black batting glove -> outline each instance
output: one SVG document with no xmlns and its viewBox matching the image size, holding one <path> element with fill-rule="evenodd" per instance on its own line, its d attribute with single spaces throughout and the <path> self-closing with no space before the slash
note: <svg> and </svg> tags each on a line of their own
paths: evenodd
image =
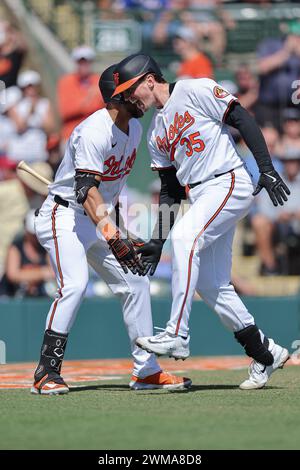
<svg viewBox="0 0 300 470">
<path fill-rule="evenodd" d="M 151 239 L 149 242 L 144 243 L 144 245 L 137 248 L 137 253 L 141 255 L 141 261 L 144 266 L 143 275 L 146 275 L 150 270 L 150 275 L 153 276 L 160 260 L 163 247 L 163 242 L 160 240 Z"/>
<path fill-rule="evenodd" d="M 139 258 L 132 242 L 130 239 L 122 239 L 120 236 L 120 232 L 117 232 L 114 237 L 108 240 L 108 244 L 114 255 L 120 264 L 123 270 L 127 275 L 128 269 L 134 274 L 144 275 L 144 266 Z"/>
<path fill-rule="evenodd" d="M 282 206 L 287 199 L 287 195 L 290 195 L 290 191 L 289 189 L 280 176 L 275 170 L 272 170 L 261 173 L 260 175 L 257 186 L 254 192 L 253 191 L 253 196 L 255 196 L 264 188 L 268 191 L 269 196 L 272 201 L 274 206 L 278 206 L 278 202 Z"/>
</svg>

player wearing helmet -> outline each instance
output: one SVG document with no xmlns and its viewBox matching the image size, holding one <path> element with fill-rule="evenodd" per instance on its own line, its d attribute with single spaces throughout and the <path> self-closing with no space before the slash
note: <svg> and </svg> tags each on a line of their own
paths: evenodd
<svg viewBox="0 0 300 470">
<path fill-rule="evenodd" d="M 162 182 L 160 198 L 161 213 L 163 205 L 172 208 L 182 200 L 183 186 L 187 190 L 191 208 L 175 223 L 171 233 L 172 251 L 172 289 L 173 299 L 170 319 L 165 330 L 155 336 L 138 338 L 137 344 L 149 352 L 183 359 L 189 356 L 189 318 L 195 290 L 199 293 L 204 301 L 211 307 L 253 360 L 250 367 L 249 378 L 239 386 L 244 389 L 262 388 L 275 370 L 283 366 L 289 356 L 288 351 L 263 334 L 256 325 L 253 317 L 236 293 L 231 281 L 232 244 L 236 223 L 249 212 L 254 197 L 262 188 L 266 189 L 274 205 L 284 204 L 290 191 L 274 168 L 263 137 L 259 128 L 254 120 L 233 95 L 212 80 L 207 78 L 184 80 L 171 84 L 164 81 L 160 69 L 152 58 L 143 54 L 136 54 L 126 58 L 118 64 L 114 73 L 116 88 L 113 95 L 120 93 L 144 112 L 152 107 L 157 108 L 147 135 L 152 169 L 158 171 Z M 162 224 L 163 216 L 161 215 L 151 240 L 139 249 L 147 273 L 153 274 L 159 260 L 164 242 L 170 229 Z M 261 173 L 256 189 L 242 159 L 238 154 L 227 125 L 237 127 L 256 160 Z"/>
<path fill-rule="evenodd" d="M 139 122 L 132 116 L 139 117 L 144 113 L 131 103 L 124 103 L 119 95 L 111 96 L 114 89 L 113 75 L 114 66 L 110 66 L 101 76 L 99 86 L 107 107 L 96 112 L 79 124 L 74 130 L 67 144 L 65 154 L 54 181 L 49 187 L 49 194 L 36 219 L 36 232 L 40 242 L 48 252 L 55 270 L 58 286 L 57 296 L 48 313 L 40 360 L 34 375 L 34 383 L 31 391 L 35 394 L 60 394 L 70 391 L 61 374 L 61 368 L 69 332 L 73 323 L 85 292 L 88 280 L 88 263 L 94 269 L 121 300 L 124 321 L 129 335 L 134 365 L 130 386 L 133 389 L 167 388 L 174 389 L 189 387 L 191 380 L 180 377 L 176 377 L 163 372 L 158 364 L 154 355 L 147 353 L 135 345 L 135 340 L 139 335 L 152 335 L 152 322 L 148 279 L 137 275 L 142 273 L 143 267 L 136 253 L 133 241 L 119 229 L 113 217 L 120 193 L 133 166 L 142 131 Z"/>
</svg>

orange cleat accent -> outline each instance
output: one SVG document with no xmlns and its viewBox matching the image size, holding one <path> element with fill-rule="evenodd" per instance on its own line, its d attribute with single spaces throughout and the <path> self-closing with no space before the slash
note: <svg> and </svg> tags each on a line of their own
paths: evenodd
<svg viewBox="0 0 300 470">
<path fill-rule="evenodd" d="M 166 372 L 161 371 L 149 376 L 144 378 L 140 378 L 132 375 L 129 385 L 131 389 L 136 390 L 159 389 L 178 390 L 182 390 L 187 389 L 191 387 L 192 383 L 191 379 L 184 377 L 179 377 Z"/>
<path fill-rule="evenodd" d="M 51 380 L 47 381 L 48 374 L 46 374 L 42 379 L 32 385 L 31 389 L 31 393 L 33 394 L 50 395 L 65 394 L 69 392 L 69 387 L 68 389 L 67 383 L 66 385 L 60 377 L 60 381 L 63 383 L 56 383 L 55 381 Z"/>
</svg>

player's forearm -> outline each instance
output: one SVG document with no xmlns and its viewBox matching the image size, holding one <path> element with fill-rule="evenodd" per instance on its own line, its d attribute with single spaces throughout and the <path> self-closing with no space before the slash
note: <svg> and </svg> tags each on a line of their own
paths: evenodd
<svg viewBox="0 0 300 470">
<path fill-rule="evenodd" d="M 49 109 L 47 113 L 43 122 L 43 130 L 48 134 L 49 134 L 54 131 L 55 127 L 55 122 L 54 115 L 49 105 Z"/>
<path fill-rule="evenodd" d="M 42 282 L 53 278 L 53 272 L 47 265 L 42 267 L 33 267 L 29 269 L 23 268 L 12 270 L 7 272 L 7 277 L 9 281 L 15 284 L 27 283 L 34 282 Z"/>
<path fill-rule="evenodd" d="M 161 195 L 160 200 L 157 219 L 152 235 L 152 239 L 159 241 L 164 244 L 175 222 L 180 207 L 180 203 L 175 203 L 174 199 L 167 196 Z"/>
<path fill-rule="evenodd" d="M 109 216 L 103 198 L 95 186 L 89 189 L 87 197 L 83 205 L 85 211 L 90 218 L 93 222 L 100 230 L 103 235 L 107 240 L 113 238 L 117 232 L 117 228 Z"/>
<path fill-rule="evenodd" d="M 273 170 L 273 164 L 263 135 L 258 125 L 255 120 L 244 107 L 237 103 L 234 103 L 225 120 L 226 124 L 238 129 L 246 144 L 252 153 L 255 159 L 261 173 Z"/>
<path fill-rule="evenodd" d="M 185 193 L 184 188 L 180 185 L 176 176 L 176 172 L 175 168 L 170 170 L 162 170 L 159 172 L 161 181 L 161 189 L 159 199 L 159 205 L 157 222 L 153 231 L 152 238 L 153 239 L 164 243 L 167 238 L 169 233 L 173 226 L 179 211 L 181 200 L 185 198 Z"/>
<path fill-rule="evenodd" d="M 268 57 L 261 58 L 258 62 L 258 73 L 261 75 L 265 75 L 279 68 L 287 61 L 289 57 L 289 53 L 285 49 L 281 49 L 281 50 L 275 53 Z"/>
<path fill-rule="evenodd" d="M 122 238 L 122 234 L 116 225 L 111 219 L 106 209 L 106 206 L 101 195 L 98 191 L 96 187 L 92 187 L 88 192 L 87 197 L 83 204 L 85 210 L 105 238 L 113 254 L 120 264 L 126 275 L 129 269 L 134 274 L 142 275 L 144 270 L 144 266 L 139 259 L 136 252 L 132 241 L 126 237 Z"/>
</svg>

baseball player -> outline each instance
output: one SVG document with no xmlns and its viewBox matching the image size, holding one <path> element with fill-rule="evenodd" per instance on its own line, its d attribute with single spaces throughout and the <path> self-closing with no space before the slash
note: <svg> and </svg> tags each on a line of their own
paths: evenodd
<svg viewBox="0 0 300 470">
<path fill-rule="evenodd" d="M 148 140 L 152 169 L 158 171 L 161 179 L 160 216 L 151 240 L 139 249 L 146 267 L 145 272 L 154 273 L 168 232 L 175 220 L 176 209 L 183 196 L 182 186 L 187 188 L 190 208 L 174 226 L 171 233 L 173 271 L 172 280 L 172 291 L 173 299 L 170 319 L 165 330 L 154 336 L 137 338 L 136 343 L 147 351 L 180 359 L 189 357 L 189 318 L 195 290 L 199 293 L 204 301 L 212 308 L 226 327 L 233 331 L 236 339 L 244 348 L 247 355 L 253 358 L 249 371 L 249 378 L 239 386 L 243 389 L 253 389 L 263 387 L 274 370 L 283 366 L 289 357 L 288 351 L 263 334 L 256 325 L 254 319 L 236 293 L 231 281 L 232 245 L 236 223 L 249 212 L 253 198 L 262 188 L 266 189 L 275 206 L 285 202 L 290 191 L 274 168 L 260 130 L 254 120 L 232 95 L 212 80 L 207 78 L 183 80 L 170 84 L 165 81 L 157 64 L 149 55 L 136 54 L 126 58 L 117 65 L 114 76 L 116 87 L 115 93 L 120 93 L 145 113 L 151 106 L 157 108 L 148 135 Z M 237 128 L 255 157 L 261 174 L 256 189 L 230 135 L 227 125 Z M 172 208 L 169 226 L 166 231 L 164 211 L 166 207 Z"/>
<path fill-rule="evenodd" d="M 49 187 L 49 194 L 36 219 L 36 233 L 40 242 L 49 253 L 56 275 L 57 282 L 59 286 L 57 296 L 49 310 L 39 363 L 34 375 L 34 383 L 31 391 L 35 394 L 62 394 L 70 391 L 60 374 L 69 332 L 73 323 L 85 292 L 88 281 L 88 263 L 92 266 L 122 303 L 123 316 L 130 340 L 134 364 L 130 387 L 135 390 L 159 388 L 178 389 L 188 387 L 192 382 L 188 379 L 174 376 L 163 372 L 158 364 L 154 355 L 146 352 L 135 345 L 135 341 L 138 336 L 148 336 L 152 334 L 152 322 L 148 279 L 137 275 L 142 273 L 143 266 L 134 250 L 134 242 L 126 234 L 122 234 L 111 216 L 118 201 L 119 195 L 133 166 L 142 131 L 141 126 L 134 117 L 140 117 L 144 114 L 130 103 L 124 103 L 119 95 L 111 99 L 114 88 L 113 74 L 114 66 L 110 66 L 102 75 L 99 84 L 100 90 L 107 105 L 105 109 L 98 110 L 75 128 L 68 142 L 64 157 L 56 175 L 55 180 Z"/>
</svg>

